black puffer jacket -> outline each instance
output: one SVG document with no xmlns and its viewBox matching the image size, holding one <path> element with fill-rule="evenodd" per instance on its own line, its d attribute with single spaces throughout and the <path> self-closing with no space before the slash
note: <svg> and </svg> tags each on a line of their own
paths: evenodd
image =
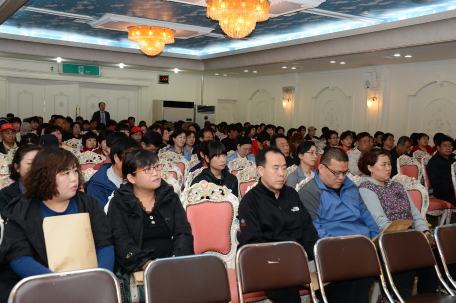
<svg viewBox="0 0 456 303">
<path fill-rule="evenodd" d="M 203 169 L 203 170 L 199 175 L 194 178 L 191 184 L 192 185 L 196 183 L 198 183 L 202 181 L 206 181 L 221 186 L 225 186 L 233 192 L 231 193 L 237 197 L 238 197 L 238 181 L 236 177 L 230 173 L 225 170 L 226 169 L 222 170 L 222 178 L 220 179 L 216 178 L 209 168 L 205 169 Z"/>
<path fill-rule="evenodd" d="M 115 241 L 115 249 L 116 263 L 129 272 L 141 270 L 142 266 L 149 260 L 155 259 L 154 254 L 154 248 L 150 249 L 142 249 L 143 227 L 143 213 L 134 194 L 132 185 L 128 183 L 123 185 L 115 192 L 108 209 L 108 218 L 111 225 Z M 158 211 L 165 221 L 172 235 L 173 243 L 173 248 L 172 255 L 181 256 L 194 254 L 193 249 L 193 239 L 191 227 L 187 219 L 186 213 L 180 201 L 178 196 L 166 182 L 162 179 L 160 187 L 156 191 L 156 201 L 153 209 Z"/>
</svg>

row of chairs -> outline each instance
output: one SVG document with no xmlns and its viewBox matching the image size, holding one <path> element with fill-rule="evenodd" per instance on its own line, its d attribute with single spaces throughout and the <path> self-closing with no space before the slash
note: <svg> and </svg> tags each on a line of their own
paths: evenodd
<svg viewBox="0 0 456 303">
<path fill-rule="evenodd" d="M 309 302 L 318 302 L 315 292 L 319 287 L 323 302 L 328 303 L 324 287 L 330 283 L 376 277 L 380 280 L 383 293 L 390 302 L 395 302 L 389 289 L 392 289 L 399 302 L 456 302 L 455 294 L 442 277 L 431 249 L 425 236 L 420 231 L 411 230 L 382 234 L 379 240 L 380 249 L 390 287 L 388 288 L 375 246 L 371 240 L 362 236 L 333 237 L 320 239 L 314 247 L 316 274 L 313 274 L 306 253 L 302 247 L 295 242 L 283 242 L 245 245 L 236 253 L 236 281 L 230 280 L 230 270 L 220 258 L 211 254 L 172 258 L 158 259 L 148 265 L 144 273 L 144 285 L 146 303 L 168 303 L 184 302 L 188 303 L 255 302 L 267 300 L 264 291 L 292 287 L 299 287 L 301 295 L 307 296 Z M 91 269 L 64 273 L 47 274 L 24 279 L 15 286 L 10 295 L 9 303 L 42 302 L 55 302 L 65 298 L 65 302 L 108 303 L 121 302 L 120 285 L 112 273 L 102 269 Z M 440 281 L 449 295 L 439 294 L 422 294 L 406 298 L 401 297 L 392 279 L 394 274 L 433 266 Z M 453 288 L 456 288 L 456 284 L 449 273 L 447 265 L 456 263 L 456 246 L 453 241 L 456 236 L 456 224 L 436 228 L 436 241 L 445 269 L 445 273 Z"/>
</svg>

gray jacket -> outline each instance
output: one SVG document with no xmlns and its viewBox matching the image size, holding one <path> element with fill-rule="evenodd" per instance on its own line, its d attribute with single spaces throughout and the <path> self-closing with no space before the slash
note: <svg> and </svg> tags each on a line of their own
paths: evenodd
<svg viewBox="0 0 456 303">
<path fill-rule="evenodd" d="M 296 185 L 307 178 L 308 177 L 304 172 L 300 166 L 298 166 L 298 168 L 292 173 L 288 176 L 286 181 L 286 185 L 292 187 L 292 188 L 296 188 Z M 313 171 L 311 171 L 311 175 L 313 175 Z"/>
<path fill-rule="evenodd" d="M 300 200 L 308 211 L 313 221 L 317 219 L 318 215 L 318 211 L 320 204 L 320 197 L 322 194 L 322 190 L 318 186 L 314 177 L 312 180 L 311 180 L 299 190 L 298 195 L 299 193 Z"/>
<path fill-rule="evenodd" d="M 368 189 L 364 188 L 360 188 L 359 191 L 361 195 L 368 210 L 371 214 L 378 226 L 380 230 L 384 230 L 391 222 L 387 217 L 382 207 L 379 199 L 377 195 L 372 191 Z M 417 209 L 407 192 L 408 197 L 411 207 L 411 212 L 413 217 L 416 230 L 423 231 L 428 231 L 429 227 L 423 218 L 419 210 Z M 370 182 L 376 185 L 380 185 L 376 181 L 369 177 L 364 177 L 361 183 L 366 182 Z"/>
</svg>

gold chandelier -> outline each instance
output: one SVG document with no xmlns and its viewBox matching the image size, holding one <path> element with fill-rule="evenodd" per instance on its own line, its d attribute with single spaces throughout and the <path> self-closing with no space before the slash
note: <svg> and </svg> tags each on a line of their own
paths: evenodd
<svg viewBox="0 0 456 303">
<path fill-rule="evenodd" d="M 164 48 L 166 44 L 170 44 L 174 43 L 174 30 L 166 28 L 161 27 L 147 26 L 133 26 L 128 28 L 129 31 L 128 38 L 130 40 L 138 42 L 138 46 L 142 52 L 149 56 L 155 56 L 159 54 Z"/>
<path fill-rule="evenodd" d="M 255 28 L 257 22 L 265 21 L 269 19 L 269 4 L 268 0 L 207 0 L 207 16 L 212 19 L 220 21 L 218 22 L 223 31 L 231 38 L 243 38 L 250 34 Z"/>
</svg>

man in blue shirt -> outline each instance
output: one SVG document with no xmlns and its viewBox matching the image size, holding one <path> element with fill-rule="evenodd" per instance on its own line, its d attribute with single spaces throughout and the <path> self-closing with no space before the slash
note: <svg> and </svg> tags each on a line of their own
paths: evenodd
<svg viewBox="0 0 456 303">
<path fill-rule="evenodd" d="M 252 153 L 251 155 L 252 149 L 252 142 L 251 138 L 247 136 L 242 136 L 244 137 L 239 137 L 237 141 L 237 148 L 235 152 L 227 156 L 227 166 L 228 166 L 230 162 L 238 158 L 246 158 L 246 159 L 251 161 L 255 161 L 255 157 Z"/>
<path fill-rule="evenodd" d="M 315 174 L 315 178 L 308 182 L 299 192 L 300 200 L 307 209 L 312 218 L 315 227 L 320 238 L 340 236 L 358 235 L 362 235 L 372 239 L 380 233 L 376 223 L 372 216 L 365 207 L 356 185 L 346 176 L 348 172 L 348 156 L 340 148 L 334 147 L 327 150 L 321 157 L 321 161 Z M 369 299 L 368 294 L 370 288 L 374 281 L 373 277 L 354 281 L 344 281 L 335 283 L 331 283 L 328 287 L 341 289 L 341 291 L 349 289 L 353 300 L 367 303 Z M 334 301 L 328 298 L 328 302 Z"/>
</svg>

